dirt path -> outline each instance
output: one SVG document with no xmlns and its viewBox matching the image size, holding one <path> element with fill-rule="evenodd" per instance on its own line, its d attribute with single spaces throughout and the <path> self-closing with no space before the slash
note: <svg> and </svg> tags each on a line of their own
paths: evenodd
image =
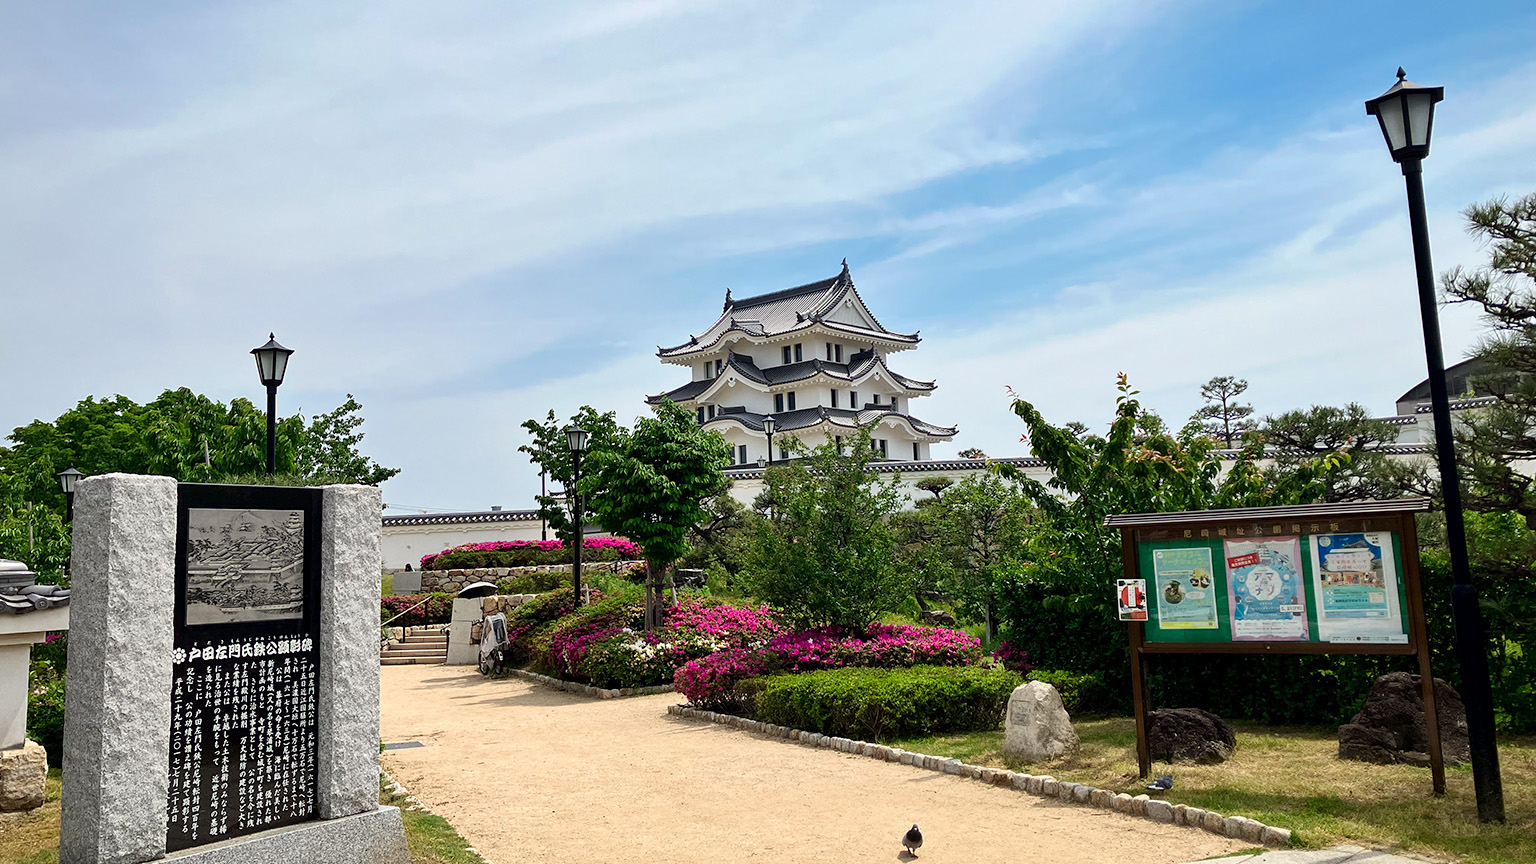
<svg viewBox="0 0 1536 864">
<path fill-rule="evenodd" d="M 1085 807 L 1066 805 L 929 771 L 763 738 L 666 714 L 674 694 L 606 701 L 579 697 L 513 679 L 486 680 L 469 667 L 392 666 L 382 668 L 382 728 L 385 742 L 419 741 L 427 746 L 383 753 L 384 766 L 417 797 L 447 819 L 494 864 L 525 862 L 695 862 L 772 861 L 776 864 L 907 860 L 898 840 L 914 821 L 927 838 L 919 861 L 1014 864 L 1021 862 L 1182 862 L 1230 852 L 1243 845 L 1192 829 L 1168 826 Z"/>
</svg>

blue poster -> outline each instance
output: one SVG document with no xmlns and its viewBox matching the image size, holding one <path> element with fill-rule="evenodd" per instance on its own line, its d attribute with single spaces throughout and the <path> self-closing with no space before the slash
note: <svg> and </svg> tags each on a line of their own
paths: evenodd
<svg viewBox="0 0 1536 864">
<path fill-rule="evenodd" d="M 1234 641 L 1307 641 L 1309 634 L 1298 537 L 1245 541 L 1225 540 L 1225 552 L 1232 635 Z"/>
</svg>

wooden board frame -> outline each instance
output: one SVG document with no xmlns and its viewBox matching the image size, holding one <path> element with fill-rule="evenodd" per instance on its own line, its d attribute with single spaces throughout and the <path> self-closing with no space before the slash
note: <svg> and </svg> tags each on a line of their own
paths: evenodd
<svg viewBox="0 0 1536 864">
<path fill-rule="evenodd" d="M 1295 534 L 1393 531 L 1399 539 L 1407 611 L 1408 643 L 1327 643 L 1290 641 L 1176 642 L 1147 642 L 1142 621 L 1128 622 L 1138 765 L 1141 778 L 1149 777 L 1151 766 L 1146 717 L 1149 701 L 1146 684 L 1146 669 L 1148 654 L 1343 654 L 1416 655 L 1421 678 L 1433 789 L 1436 795 L 1444 794 L 1446 787 L 1420 577 L 1415 514 L 1428 510 L 1428 499 L 1414 499 L 1151 514 L 1122 514 L 1106 518 L 1105 526 L 1120 528 L 1124 578 L 1150 578 L 1139 570 L 1138 543 L 1164 540 L 1209 538 L 1212 531 L 1220 531 L 1222 537 L 1263 538 L 1263 525 L 1282 523 L 1299 526 Z M 1241 534 L 1227 534 L 1241 529 Z"/>
</svg>

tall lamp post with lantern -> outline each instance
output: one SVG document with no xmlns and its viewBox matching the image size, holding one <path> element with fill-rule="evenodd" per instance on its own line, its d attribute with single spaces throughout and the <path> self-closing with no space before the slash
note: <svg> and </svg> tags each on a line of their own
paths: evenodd
<svg viewBox="0 0 1536 864">
<path fill-rule="evenodd" d="M 771 465 L 773 462 L 773 437 L 776 430 L 776 422 L 772 415 L 764 418 L 762 423 L 767 439 L 767 463 Z"/>
<path fill-rule="evenodd" d="M 268 475 L 274 474 L 276 466 L 275 449 L 276 397 L 277 388 L 283 383 L 289 358 L 294 351 L 283 346 L 275 341 L 275 334 L 269 334 L 269 342 L 262 346 L 251 350 L 255 358 L 261 382 L 267 389 L 267 432 L 266 471 Z"/>
<path fill-rule="evenodd" d="M 73 523 L 73 501 L 76 485 L 83 474 L 73 467 L 71 467 L 55 474 L 59 482 L 66 499 L 66 512 L 65 523 Z"/>
<path fill-rule="evenodd" d="M 1470 572 L 1433 273 L 1422 179 L 1422 161 L 1429 153 L 1435 105 L 1443 99 L 1444 87 L 1426 87 L 1407 80 L 1403 69 L 1397 69 L 1398 82 L 1380 96 L 1366 102 L 1367 113 L 1377 118 L 1391 155 L 1405 176 L 1435 433 L 1436 451 L 1444 503 L 1447 541 L 1453 574 L 1452 607 L 1457 655 L 1461 674 L 1461 693 L 1465 705 L 1478 814 L 1482 822 L 1503 822 L 1505 818 L 1484 627 Z"/>
<path fill-rule="evenodd" d="M 564 429 L 572 459 L 572 480 L 570 488 L 575 537 L 573 545 L 572 580 L 575 607 L 579 608 L 582 604 L 581 580 L 582 576 L 582 555 L 584 543 L 583 508 L 579 489 L 579 485 L 582 457 L 588 447 L 590 432 L 575 425 Z"/>
</svg>

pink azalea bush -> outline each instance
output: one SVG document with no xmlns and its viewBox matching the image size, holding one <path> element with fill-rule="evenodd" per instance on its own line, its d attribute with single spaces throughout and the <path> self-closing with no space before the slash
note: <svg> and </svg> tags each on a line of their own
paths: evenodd
<svg viewBox="0 0 1536 864">
<path fill-rule="evenodd" d="M 521 566 L 540 564 L 569 563 L 570 554 L 563 541 L 557 539 L 534 541 L 499 541 L 465 544 L 422 556 L 420 560 L 422 569 L 446 569 L 450 567 Z M 592 560 L 634 560 L 640 558 L 642 553 L 639 545 L 624 537 L 593 537 L 584 539 L 582 547 L 594 553 Z"/>
<path fill-rule="evenodd" d="M 650 633 L 640 631 L 644 608 L 637 590 L 594 605 L 562 619 L 548 635 L 547 647 L 535 645 L 532 651 L 535 663 L 556 676 L 604 687 L 636 687 L 671 682 L 678 668 L 690 661 L 724 650 L 748 648 L 757 650 L 783 631 L 766 607 L 737 607 L 706 597 L 686 594 L 677 605 L 665 608 L 662 627 Z"/>
<path fill-rule="evenodd" d="M 736 683 L 772 671 L 804 672 L 819 669 L 854 667 L 966 666 L 976 663 L 981 657 L 981 640 L 954 629 L 876 623 L 869 626 L 862 635 L 848 633 L 837 628 L 820 628 L 776 635 L 761 650 L 743 649 L 722 652 L 689 662 L 674 675 L 674 687 L 697 705 L 727 705 L 733 702 Z"/>
</svg>

